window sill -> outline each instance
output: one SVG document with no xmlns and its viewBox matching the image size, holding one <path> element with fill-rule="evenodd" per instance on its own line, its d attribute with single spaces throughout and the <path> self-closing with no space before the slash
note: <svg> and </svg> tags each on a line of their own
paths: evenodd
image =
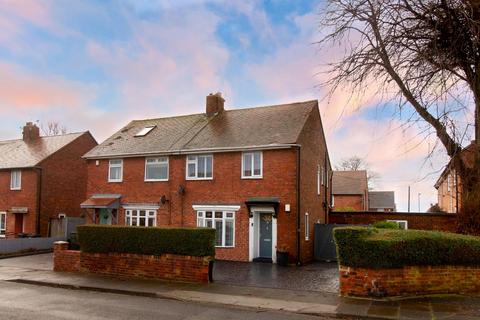
<svg viewBox="0 0 480 320">
<path fill-rule="evenodd" d="M 144 182 L 167 182 L 170 180 L 168 179 L 147 179 L 149 180 L 144 180 Z"/>
<path fill-rule="evenodd" d="M 215 248 L 222 249 L 233 249 L 236 247 L 234 246 L 215 246 Z"/>
<path fill-rule="evenodd" d="M 122 180 L 108 180 L 108 183 L 121 183 L 124 181 Z"/>
<path fill-rule="evenodd" d="M 209 178 L 193 178 L 189 177 L 191 178 L 186 178 L 187 181 L 203 181 L 201 180 L 206 181 L 213 180 L 213 177 Z"/>
<path fill-rule="evenodd" d="M 254 176 L 250 177 L 242 176 L 241 179 L 250 180 L 254 180 L 263 179 L 263 176 Z"/>
<path fill-rule="evenodd" d="M 10 191 L 20 191 L 23 189 L 19 188 L 10 188 Z"/>
</svg>

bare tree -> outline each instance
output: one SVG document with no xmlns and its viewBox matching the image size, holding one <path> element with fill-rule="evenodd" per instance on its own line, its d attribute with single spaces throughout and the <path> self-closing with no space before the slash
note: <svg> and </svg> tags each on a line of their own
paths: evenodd
<svg viewBox="0 0 480 320">
<path fill-rule="evenodd" d="M 67 128 L 59 123 L 60 122 L 53 121 L 49 121 L 45 124 L 41 123 L 41 128 L 43 135 L 48 136 L 54 136 L 64 134 L 68 133 L 67 132 Z"/>
<path fill-rule="evenodd" d="M 351 157 L 341 159 L 339 163 L 335 166 L 335 170 L 340 171 L 354 171 L 365 170 L 367 173 L 367 177 L 368 189 L 370 190 L 374 189 L 375 183 L 379 179 L 380 175 L 376 172 L 371 170 L 369 165 L 364 159 L 355 155 Z"/>
<path fill-rule="evenodd" d="M 345 48 L 345 54 L 341 59 L 330 64 L 327 72 L 329 80 L 324 84 L 329 86 L 331 94 L 344 84 L 350 85 L 355 93 L 362 94 L 368 88 L 377 87 L 379 96 L 386 102 L 395 102 L 400 112 L 409 114 L 409 125 L 413 123 L 423 125 L 426 132 L 436 136 L 450 158 L 462 182 L 462 207 L 459 223 L 460 232 L 480 233 L 480 153 L 475 142 L 475 160 L 472 165 L 459 155 L 464 142 L 472 131 L 476 142 L 480 137 L 480 4 L 478 0 L 328 0 L 328 4 L 322 14 L 321 27 L 328 32 L 320 42 L 321 46 L 339 45 Z"/>
</svg>

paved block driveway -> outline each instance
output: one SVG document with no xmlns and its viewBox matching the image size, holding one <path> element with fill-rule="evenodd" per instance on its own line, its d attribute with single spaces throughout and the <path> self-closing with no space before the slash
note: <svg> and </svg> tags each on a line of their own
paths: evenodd
<svg viewBox="0 0 480 320">
<path fill-rule="evenodd" d="M 286 267 L 265 263 L 252 263 L 221 261 L 216 261 L 214 267 L 214 281 L 216 282 L 244 286 L 252 286 L 296 290 L 303 290 L 324 292 L 337 294 L 339 286 L 339 275 L 337 263 L 314 263 L 303 266 L 297 267 L 292 266 Z"/>
<path fill-rule="evenodd" d="M 299 267 L 283 267 L 266 263 L 252 263 L 221 261 L 216 261 L 214 267 L 214 278 L 215 282 L 220 283 L 243 286 L 315 291 L 338 294 L 338 268 L 336 263 L 314 263 Z M 36 255 L 4 259 L 0 259 L 0 267 L 12 270 L 16 269 L 33 270 L 53 270 L 53 254 L 42 254 Z"/>
</svg>

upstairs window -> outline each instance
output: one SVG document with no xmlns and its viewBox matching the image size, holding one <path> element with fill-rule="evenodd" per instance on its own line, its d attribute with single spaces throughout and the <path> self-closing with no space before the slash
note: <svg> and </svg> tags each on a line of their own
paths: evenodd
<svg viewBox="0 0 480 320">
<path fill-rule="evenodd" d="M 6 233 L 6 212 L 0 212 L 0 237 L 5 237 Z"/>
<path fill-rule="evenodd" d="M 121 159 L 112 159 L 114 160 L 109 160 L 109 172 L 108 181 L 111 182 L 122 182 L 123 178 L 123 160 Z"/>
<path fill-rule="evenodd" d="M 213 155 L 188 155 L 187 158 L 187 173 L 186 180 L 208 180 L 213 178 Z"/>
<path fill-rule="evenodd" d="M 141 137 L 145 136 L 155 128 L 155 126 L 149 126 L 142 128 L 136 135 L 135 133 L 135 137 Z"/>
<path fill-rule="evenodd" d="M 156 158 L 146 158 L 145 169 L 145 181 L 168 181 L 169 173 L 169 166 L 168 157 L 160 157 Z"/>
<path fill-rule="evenodd" d="M 308 241 L 309 239 L 309 213 L 305 213 L 304 219 L 305 219 L 304 223 L 305 231 L 305 240 Z"/>
<path fill-rule="evenodd" d="M 10 172 L 12 173 L 11 174 L 10 189 L 13 190 L 21 190 L 21 170 L 14 170 Z"/>
<path fill-rule="evenodd" d="M 261 151 L 255 152 L 247 152 L 243 153 L 242 158 L 242 178 L 262 178 L 263 172 L 263 155 Z"/>
</svg>

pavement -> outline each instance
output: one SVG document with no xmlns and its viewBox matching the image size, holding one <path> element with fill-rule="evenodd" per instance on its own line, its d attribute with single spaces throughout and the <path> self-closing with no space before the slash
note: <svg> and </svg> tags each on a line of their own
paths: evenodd
<svg viewBox="0 0 480 320">
<path fill-rule="evenodd" d="M 168 282 L 136 279 L 121 279 L 95 275 L 68 273 L 60 273 L 51 271 L 51 254 L 41 255 L 0 260 L 0 281 L 41 286 L 63 288 L 77 290 L 104 292 L 188 302 L 274 311 L 281 311 L 302 315 L 345 316 L 387 319 L 454 319 L 463 320 L 480 319 L 480 297 L 446 296 L 419 298 L 404 300 L 376 301 L 361 299 L 342 298 L 332 292 L 285 289 L 235 285 L 226 283 L 222 281 L 206 285 Z"/>
</svg>

